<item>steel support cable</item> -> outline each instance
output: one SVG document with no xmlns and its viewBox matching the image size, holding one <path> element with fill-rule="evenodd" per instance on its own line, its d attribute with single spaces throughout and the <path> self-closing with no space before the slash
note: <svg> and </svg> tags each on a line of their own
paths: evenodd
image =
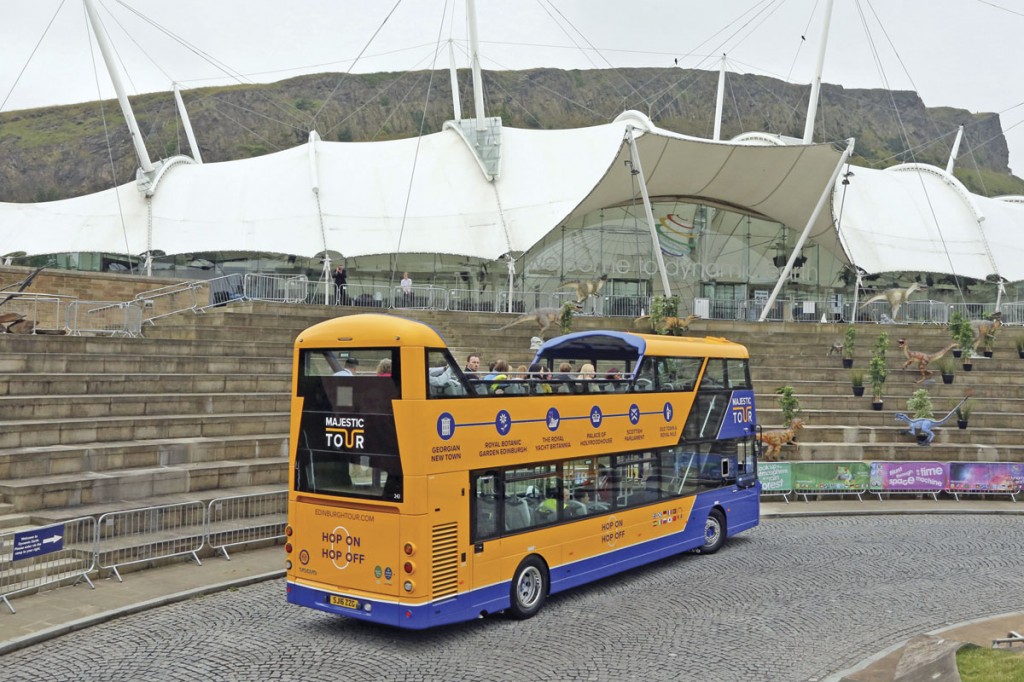
<svg viewBox="0 0 1024 682">
<path fill-rule="evenodd" d="M 372 34 L 354 60 L 352 61 L 344 75 L 349 75 L 372 43 L 399 6 L 403 0 L 397 0 L 394 5 Z M 316 119 L 322 112 L 327 103 L 331 101 L 344 80 L 344 78 L 339 78 L 337 82 L 320 107 L 313 115 L 311 122 L 315 128 Z"/>
<path fill-rule="evenodd" d="M 229 77 L 239 82 L 251 85 L 255 84 L 248 77 L 215 58 L 211 55 L 190 43 L 137 10 L 125 4 L 124 0 L 117 0 L 118 3 L 147 23 L 191 52 L 221 71 Z M 283 112 L 288 116 L 302 123 L 301 118 L 289 107 L 285 107 L 267 96 L 266 91 L 258 90 L 257 95 L 267 101 L 275 108 Z M 298 128 L 298 124 L 291 126 Z"/>
<path fill-rule="evenodd" d="M 62 0 L 48 22 L 46 27 L 19 71 L 15 79 L 0 105 L 0 111 L 2 111 L 20 80 L 28 66 L 31 62 L 66 1 Z"/>
<path fill-rule="evenodd" d="M 394 287 L 398 256 L 401 252 L 401 245 L 408 216 L 408 211 L 424 132 L 432 87 L 433 76 L 435 69 L 437 52 L 435 49 L 433 62 L 431 65 L 429 78 L 420 121 L 420 125 L 407 187 L 407 190 L 395 252 L 395 261 L 391 265 L 389 286 Z M 448 4 L 446 0 L 438 30 L 438 43 L 443 32 L 444 22 Z"/>
</svg>

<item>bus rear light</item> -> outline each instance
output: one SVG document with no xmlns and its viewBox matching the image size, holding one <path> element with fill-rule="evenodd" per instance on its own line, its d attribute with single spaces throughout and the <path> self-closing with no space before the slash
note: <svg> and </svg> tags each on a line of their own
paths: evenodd
<svg viewBox="0 0 1024 682">
<path fill-rule="evenodd" d="M 415 554 L 415 546 L 411 543 L 405 543 L 404 548 L 404 552 L 407 556 L 411 556 Z"/>
<path fill-rule="evenodd" d="M 292 568 L 292 564 L 291 560 L 287 560 L 286 563 L 286 568 L 287 570 L 291 570 Z"/>
<path fill-rule="evenodd" d="M 404 582 L 403 586 L 406 592 L 410 593 L 413 592 L 414 588 L 414 583 L 410 580 L 408 580 Z"/>
<path fill-rule="evenodd" d="M 404 565 L 404 571 L 408 574 L 413 574 L 415 569 L 414 565 L 411 561 L 407 561 Z"/>
<path fill-rule="evenodd" d="M 285 551 L 290 554 L 293 550 L 293 546 L 290 542 L 286 542 L 288 543 L 285 543 Z"/>
<path fill-rule="evenodd" d="M 286 527 L 285 532 L 286 536 L 291 537 L 293 533 L 293 528 L 289 525 L 287 526 Z"/>
</svg>

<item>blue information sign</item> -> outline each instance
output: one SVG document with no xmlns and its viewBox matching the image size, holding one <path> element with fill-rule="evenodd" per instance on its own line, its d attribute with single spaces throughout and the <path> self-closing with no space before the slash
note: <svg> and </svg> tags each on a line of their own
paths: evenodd
<svg viewBox="0 0 1024 682">
<path fill-rule="evenodd" d="M 13 560 L 25 559 L 57 551 L 63 549 L 64 531 L 64 524 L 56 524 L 54 525 L 22 532 L 15 534 L 13 552 Z"/>
</svg>

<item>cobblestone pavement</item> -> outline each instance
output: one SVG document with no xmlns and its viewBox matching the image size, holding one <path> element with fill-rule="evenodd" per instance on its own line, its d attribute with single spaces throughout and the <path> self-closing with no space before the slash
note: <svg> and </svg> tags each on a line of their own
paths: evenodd
<svg viewBox="0 0 1024 682">
<path fill-rule="evenodd" d="M 598 680 L 820 680 L 902 640 L 953 623 L 1024 608 L 1024 525 L 1019 517 L 949 516 L 774 518 L 736 538 L 714 556 L 683 555 L 552 597 L 540 615 L 522 623 L 500 615 L 428 632 L 410 632 L 373 626 L 286 604 L 280 579 L 170 605 L 96 626 L 0 658 L 4 680 L 149 680 Z"/>
</svg>

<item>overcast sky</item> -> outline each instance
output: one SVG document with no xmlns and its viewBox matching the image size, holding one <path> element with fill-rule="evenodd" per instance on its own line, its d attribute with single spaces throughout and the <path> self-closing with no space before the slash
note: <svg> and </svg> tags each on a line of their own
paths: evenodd
<svg viewBox="0 0 1024 682">
<path fill-rule="evenodd" d="M 119 54 L 130 94 L 166 90 L 177 80 L 184 88 L 231 82 L 269 82 L 308 72 L 411 70 L 431 67 L 438 39 L 455 39 L 458 64 L 465 66 L 466 25 L 464 0 L 168 0 L 93 0 Z M 477 9 L 483 68 L 516 69 L 542 66 L 579 69 L 631 66 L 673 66 L 714 69 L 722 52 L 727 54 L 729 70 L 771 76 L 797 83 L 810 83 L 817 59 L 825 0 L 478 0 Z M 998 112 L 1010 146 L 1010 166 L 1024 176 L 1024 7 L 1022 0 L 836 0 L 822 80 L 842 86 L 917 90 L 927 106 L 953 106 L 976 112 Z M 92 53 L 82 0 L 0 0 L 0 111 L 113 97 L 113 90 L 98 53 Z M 440 69 L 449 66 L 446 48 L 435 63 Z"/>
</svg>

